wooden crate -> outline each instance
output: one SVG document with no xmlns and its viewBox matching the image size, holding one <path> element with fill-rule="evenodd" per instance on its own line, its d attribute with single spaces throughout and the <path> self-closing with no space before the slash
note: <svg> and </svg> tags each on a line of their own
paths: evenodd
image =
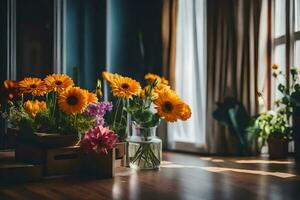
<svg viewBox="0 0 300 200">
<path fill-rule="evenodd" d="M 18 143 L 27 143 L 37 146 L 45 148 L 56 148 L 60 147 L 73 146 L 77 144 L 79 139 L 78 140 L 78 135 L 74 134 L 66 135 L 55 134 L 41 133 L 37 132 L 30 134 L 26 133 L 20 133 L 18 137 Z"/>
<path fill-rule="evenodd" d="M 82 157 L 82 152 L 80 147 L 78 146 L 71 146 L 69 147 L 58 148 L 52 149 L 48 149 L 46 155 L 46 162 L 44 166 L 44 172 L 45 176 L 62 175 L 77 174 L 80 170 L 80 165 Z"/>
<path fill-rule="evenodd" d="M 42 177 L 42 166 L 40 165 L 27 164 L 25 163 L 19 162 L 14 159 L 14 152 L 12 151 L 0 151 L 0 184 L 4 185 L 11 184 L 27 182 L 40 180 Z"/>
<path fill-rule="evenodd" d="M 126 159 L 127 147 L 127 143 L 125 142 L 119 142 L 121 143 L 117 143 L 115 149 L 116 147 L 116 158 L 117 162 L 115 163 L 119 163 L 117 165 L 117 167 L 125 167 L 126 165 Z"/>
<path fill-rule="evenodd" d="M 114 177 L 115 173 L 115 171 L 116 165 L 115 167 L 116 159 L 116 150 L 114 147 L 107 155 L 103 155 L 91 154 L 87 155 L 86 153 L 82 158 L 81 165 L 81 176 L 87 178 L 96 178 L 94 179 L 110 178 Z"/>
<path fill-rule="evenodd" d="M 16 161 L 22 162 L 30 164 L 39 165 L 43 166 L 43 176 L 64 175 L 74 174 L 80 171 L 80 162 L 82 154 L 80 146 L 73 146 L 57 148 L 49 148 L 51 149 L 46 148 L 38 147 L 31 144 L 18 144 L 15 151 L 16 155 Z"/>
</svg>

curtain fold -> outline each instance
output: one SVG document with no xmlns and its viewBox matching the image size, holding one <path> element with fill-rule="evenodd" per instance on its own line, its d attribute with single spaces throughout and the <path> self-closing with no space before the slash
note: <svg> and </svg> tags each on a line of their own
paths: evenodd
<svg viewBox="0 0 300 200">
<path fill-rule="evenodd" d="M 162 75 L 168 79 L 171 86 L 173 89 L 175 86 L 175 69 L 176 47 L 176 32 L 177 24 L 178 0 L 163 0 L 162 11 L 162 27 L 161 31 L 162 45 Z M 167 125 L 163 120 L 158 129 L 158 133 L 163 142 L 163 148 L 166 149 L 168 148 Z"/>
<path fill-rule="evenodd" d="M 192 112 L 192 117 L 186 121 L 180 121 L 168 124 L 168 142 L 171 149 L 202 152 L 205 143 L 206 117 L 205 118 L 206 108 L 206 50 L 206 8 L 205 10 L 206 0 L 192 0 L 188 1 L 184 0 L 179 0 L 178 3 L 177 30 L 176 47 L 176 53 L 175 76 L 176 80 L 175 87 L 176 92 L 186 103 L 190 105 Z"/>
<path fill-rule="evenodd" d="M 162 17 L 162 51 L 163 57 L 162 55 L 163 76 L 165 76 L 170 82 L 170 84 L 173 88 L 175 85 L 175 69 L 176 47 L 177 20 L 178 6 L 178 0 L 163 0 Z"/>
<path fill-rule="evenodd" d="M 215 0 L 213 1 L 208 1 L 207 14 L 208 21 L 207 24 L 208 28 L 207 41 L 208 52 L 207 95 L 207 135 L 206 140 L 209 153 L 226 154 L 233 154 L 237 153 L 235 138 L 229 134 L 228 130 L 213 119 L 212 114 L 216 107 L 216 102 L 222 101 L 226 97 L 233 97 L 242 102 L 250 115 L 255 115 L 259 109 L 257 91 L 266 88 L 266 73 L 268 50 L 267 42 L 268 36 L 267 16 L 268 10 L 267 0 L 253 0 L 249 1 L 239 0 Z"/>
</svg>

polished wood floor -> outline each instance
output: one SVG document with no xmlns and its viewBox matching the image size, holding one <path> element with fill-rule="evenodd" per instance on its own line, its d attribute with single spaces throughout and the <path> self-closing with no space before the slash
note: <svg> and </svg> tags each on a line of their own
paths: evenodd
<svg viewBox="0 0 300 200">
<path fill-rule="evenodd" d="M 165 200 L 169 199 L 174 200 L 178 199 L 187 200 L 215 199 L 218 200 L 227 199 L 231 200 L 262 199 L 300 199 L 300 167 L 294 163 L 293 159 L 270 161 L 266 158 L 262 157 L 258 158 L 202 157 L 194 155 L 181 154 L 177 153 L 164 153 L 163 157 L 164 161 L 161 169 L 157 171 L 136 171 L 128 169 L 117 173 L 117 176 L 113 179 L 86 181 L 79 180 L 75 178 L 70 178 L 49 179 L 38 182 L 24 184 L 11 186 L 0 186 L 0 199 L 4 200 L 8 199 L 37 200 L 53 199 L 57 200 L 64 199 L 118 199 L 123 200 L 127 199 L 134 200 L 145 199 L 153 200 L 158 199 Z"/>
</svg>

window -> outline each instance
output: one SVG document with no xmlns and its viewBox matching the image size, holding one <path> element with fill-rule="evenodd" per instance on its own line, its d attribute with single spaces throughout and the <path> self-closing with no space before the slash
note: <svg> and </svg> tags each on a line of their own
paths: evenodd
<svg viewBox="0 0 300 200">
<path fill-rule="evenodd" d="M 295 21 L 294 30 L 294 61 L 294 65 L 300 67 L 300 34 L 300 0 L 295 0 L 294 13 L 294 23 Z"/>
<path fill-rule="evenodd" d="M 273 0 L 273 63 L 278 64 L 281 68 L 284 74 L 285 74 L 289 71 L 290 67 L 300 67 L 300 13 L 300 0 Z M 277 99 L 281 97 L 281 93 L 277 90 L 276 86 L 279 82 L 286 85 L 283 78 L 276 80 L 272 79 L 272 102 Z"/>
<path fill-rule="evenodd" d="M 205 52 L 206 30 L 206 14 L 205 10 L 206 6 L 206 0 L 200 0 L 194 1 L 178 0 L 178 14 L 177 29 L 176 64 L 175 71 L 176 83 L 175 87 L 176 91 L 183 100 L 189 104 L 193 112 L 190 120 L 182 122 L 172 123 L 168 124 L 168 138 L 169 148 L 172 149 L 188 151 L 202 151 L 205 143 L 206 123 L 206 58 Z"/>
</svg>

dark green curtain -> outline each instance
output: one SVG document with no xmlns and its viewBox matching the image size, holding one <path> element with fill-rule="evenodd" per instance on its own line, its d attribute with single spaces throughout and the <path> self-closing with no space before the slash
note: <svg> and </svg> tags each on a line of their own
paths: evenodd
<svg viewBox="0 0 300 200">
<path fill-rule="evenodd" d="M 66 0 L 65 17 L 66 31 L 65 42 L 66 46 L 65 49 L 66 57 L 65 55 L 66 63 L 67 73 L 75 78 L 74 67 L 78 68 L 78 84 L 83 87 L 87 88 L 91 90 L 95 88 L 96 81 L 100 76 L 101 71 L 105 70 L 106 50 L 106 0 Z"/>
<path fill-rule="evenodd" d="M 161 74 L 162 72 L 162 65 L 161 67 L 162 59 L 161 25 L 162 9 L 162 0 L 149 1 L 133 0 L 111 0 L 107 2 L 107 62 L 107 70 L 132 77 L 142 82 L 144 74 L 151 72 Z"/>
<path fill-rule="evenodd" d="M 0 47 L 1 45 L 0 52 L 0 72 L 1 70 L 0 77 L 0 81 L 1 85 L 6 78 L 7 72 L 6 65 L 7 67 L 7 9 L 6 11 L 7 5 L 7 1 L 5 0 L 1 0 L 0 3 Z M 4 121 L 1 117 L 0 120 L 0 149 L 2 149 L 4 145 L 4 136 L 5 130 L 4 125 Z"/>
</svg>

